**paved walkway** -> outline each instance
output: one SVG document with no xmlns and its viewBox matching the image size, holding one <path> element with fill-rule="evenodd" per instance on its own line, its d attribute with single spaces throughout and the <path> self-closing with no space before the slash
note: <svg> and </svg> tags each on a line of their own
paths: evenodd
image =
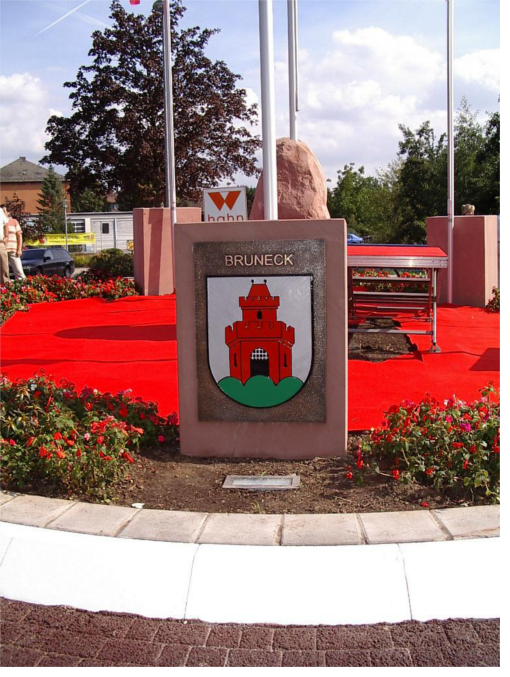
<svg viewBox="0 0 510 677">
<path fill-rule="evenodd" d="M 354 667 L 499 666 L 499 620 L 468 620 L 432 621 L 427 623 L 407 622 L 394 625 L 387 624 L 327 627 L 287 627 L 271 625 L 214 625 L 195 621 L 187 622 L 149 619 L 133 615 L 85 612 L 64 607 L 45 607 L 3 600 L 0 607 L 2 618 L 2 666 L 74 667 L 201 666 L 223 667 L 248 666 L 280 667 L 347 666 Z"/>
</svg>

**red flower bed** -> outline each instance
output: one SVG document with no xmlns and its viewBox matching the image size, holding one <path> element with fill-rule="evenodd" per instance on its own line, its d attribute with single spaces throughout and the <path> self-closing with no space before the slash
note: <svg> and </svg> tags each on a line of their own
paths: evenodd
<svg viewBox="0 0 510 677">
<path fill-rule="evenodd" d="M 499 396 L 491 384 L 481 391 L 481 399 L 469 404 L 454 397 L 441 403 L 428 396 L 419 403 L 405 401 L 387 410 L 383 427 L 372 431 L 371 435 L 359 446 L 357 454 L 358 481 L 363 481 L 362 473 L 371 470 L 391 476 L 398 481 L 408 482 L 413 481 L 440 489 L 468 491 L 473 498 L 477 495 L 483 495 L 493 502 L 499 502 L 500 486 L 500 409 Z"/>
<path fill-rule="evenodd" d="M 129 390 L 114 395 L 87 388 L 78 393 L 71 382 L 63 380 L 57 384 L 43 374 L 39 374 L 30 379 L 13 381 L 2 377 L 2 400 L 0 406 L 0 418 L 3 436 L 0 440 L 1 479 L 3 488 L 13 490 L 33 490 L 54 495 L 76 495 L 107 499 L 130 465 L 135 462 L 137 449 L 141 446 L 176 442 L 178 433 L 176 413 L 165 418 L 158 415 L 156 404 L 131 398 Z"/>
<path fill-rule="evenodd" d="M 83 279 L 79 278 L 73 279 L 56 276 L 49 277 L 41 275 L 27 277 L 23 280 L 10 281 L 6 286 L 0 286 L 0 322 L 3 322 L 16 311 L 28 311 L 30 304 L 45 302 L 52 302 L 94 297 L 99 297 L 108 300 L 113 300 L 129 296 L 138 295 L 133 281 L 121 277 L 104 280 L 99 280 L 91 278 Z"/>
</svg>

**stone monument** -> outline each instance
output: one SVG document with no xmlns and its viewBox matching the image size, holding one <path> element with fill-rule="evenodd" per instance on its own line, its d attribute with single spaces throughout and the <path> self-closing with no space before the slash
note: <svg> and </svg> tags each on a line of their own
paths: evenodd
<svg viewBox="0 0 510 677">
<path fill-rule="evenodd" d="M 327 194 L 326 179 L 322 168 L 317 158 L 310 148 L 303 141 L 294 141 L 288 138 L 279 138 L 277 142 L 278 220 L 295 219 L 326 219 L 330 217 L 327 205 Z M 264 219 L 263 172 L 257 186 L 250 215 L 250 220 Z"/>
<path fill-rule="evenodd" d="M 344 219 L 300 220 L 291 221 L 250 221 L 242 223 L 218 223 L 207 229 L 203 224 L 176 224 L 177 346 L 178 352 L 181 454 L 195 456 L 299 459 L 346 454 L 347 433 L 347 281 L 346 224 Z"/>
</svg>

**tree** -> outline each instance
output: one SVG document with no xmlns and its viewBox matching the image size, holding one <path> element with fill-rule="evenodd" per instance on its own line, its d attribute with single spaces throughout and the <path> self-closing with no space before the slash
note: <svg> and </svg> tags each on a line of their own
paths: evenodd
<svg viewBox="0 0 510 677">
<path fill-rule="evenodd" d="M 40 197 L 38 201 L 40 217 L 39 218 L 43 231 L 49 233 L 57 233 L 64 232 L 64 203 L 66 196 L 61 180 L 56 173 L 51 165 L 42 183 Z"/>
<path fill-rule="evenodd" d="M 330 214 L 333 218 L 345 218 L 349 228 L 364 236 L 369 236 L 375 241 L 389 241 L 391 226 L 393 219 L 393 208 L 391 188 L 387 176 L 380 173 L 378 177 L 368 177 L 364 175 L 364 166 L 355 171 L 354 162 L 344 166 L 343 170 L 339 170 L 337 184 L 332 190 L 328 190 L 328 207 Z"/>
<path fill-rule="evenodd" d="M 485 124 L 483 145 L 477 153 L 476 164 L 479 169 L 476 185 L 474 201 L 478 214 L 500 214 L 500 112 L 493 112 Z"/>
<path fill-rule="evenodd" d="M 106 203 L 105 197 L 100 188 L 86 188 L 80 193 L 72 193 L 72 206 L 73 212 L 104 212 Z"/>
<path fill-rule="evenodd" d="M 129 209 L 135 206 L 161 206 L 165 197 L 164 112 L 162 37 L 162 16 L 156 9 L 147 17 L 127 12 L 117 0 L 111 4 L 112 27 L 92 34 L 91 65 L 80 67 L 75 81 L 64 83 L 71 91 L 73 112 L 70 117 L 51 117 L 46 128 L 52 139 L 46 144 L 48 154 L 41 162 L 62 164 L 69 168 L 68 177 L 74 190 L 80 192 L 99 183 L 104 193 L 113 190 L 119 193 L 118 201 L 121 209 Z M 256 106 L 247 106 L 245 90 L 237 88 L 238 75 L 233 74 L 223 61 L 211 61 L 204 53 L 210 38 L 218 31 L 196 27 L 179 30 L 178 23 L 185 11 L 182 0 L 171 0 L 176 173 L 177 195 L 179 199 L 200 199 L 202 188 L 217 185 L 221 179 L 232 179 L 238 171 L 248 176 L 257 174 L 254 154 L 261 142 L 242 124 L 253 125 L 256 119 Z"/>
<path fill-rule="evenodd" d="M 404 125 L 398 125 L 404 137 L 399 143 L 398 155 L 401 159 L 401 163 L 395 198 L 398 211 L 395 238 L 397 242 L 421 243 L 425 241 L 426 235 L 425 223 L 427 217 L 443 213 L 447 203 L 447 170 L 446 135 L 442 134 L 437 140 L 429 121 L 426 121 L 414 132 Z"/>
</svg>

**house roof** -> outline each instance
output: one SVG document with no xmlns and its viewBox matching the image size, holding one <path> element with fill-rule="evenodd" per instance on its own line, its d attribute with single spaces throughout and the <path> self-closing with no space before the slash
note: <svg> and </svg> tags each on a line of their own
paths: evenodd
<svg viewBox="0 0 510 677">
<path fill-rule="evenodd" d="M 0 183 L 41 182 L 42 182 L 48 173 L 48 169 L 29 161 L 24 156 L 0 168 Z M 62 181 L 66 181 L 65 177 L 57 173 L 57 177 Z"/>
</svg>

